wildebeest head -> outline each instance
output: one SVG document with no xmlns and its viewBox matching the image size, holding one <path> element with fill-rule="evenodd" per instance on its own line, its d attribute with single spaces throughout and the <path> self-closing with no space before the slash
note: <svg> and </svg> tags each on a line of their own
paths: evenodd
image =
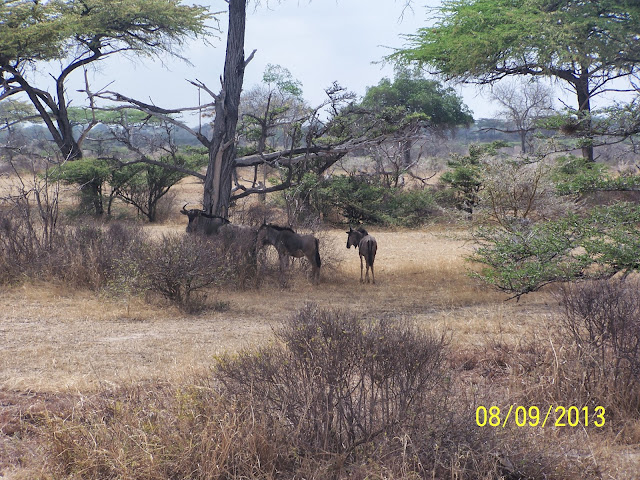
<svg viewBox="0 0 640 480">
<path fill-rule="evenodd" d="M 360 240 L 369 233 L 365 229 L 361 227 L 354 231 L 350 226 L 350 230 L 346 232 L 348 236 L 346 248 L 350 248 L 351 246 L 358 247 Z"/>
<path fill-rule="evenodd" d="M 180 212 L 188 217 L 189 222 L 186 228 L 186 233 L 201 233 L 207 235 L 215 234 L 218 233 L 218 229 L 223 225 L 229 223 L 229 221 L 220 216 L 210 215 L 199 209 L 186 209 L 187 203 L 182 208 Z"/>
</svg>

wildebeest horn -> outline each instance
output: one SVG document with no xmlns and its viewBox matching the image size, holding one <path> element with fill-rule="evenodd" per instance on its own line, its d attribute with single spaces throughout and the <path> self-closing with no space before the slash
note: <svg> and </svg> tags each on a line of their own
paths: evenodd
<svg viewBox="0 0 640 480">
<path fill-rule="evenodd" d="M 187 215 L 188 213 L 187 209 L 186 211 L 186 205 L 187 207 L 188 203 L 185 203 L 185 204 L 182 208 L 180 212 L 183 214 Z"/>
</svg>

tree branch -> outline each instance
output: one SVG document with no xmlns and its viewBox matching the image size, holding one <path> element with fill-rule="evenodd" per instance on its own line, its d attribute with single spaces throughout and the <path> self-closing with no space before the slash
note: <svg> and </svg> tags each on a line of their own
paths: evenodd
<svg viewBox="0 0 640 480">
<path fill-rule="evenodd" d="M 170 114 L 202 109 L 216 104 L 209 104 L 197 107 L 191 107 L 176 109 L 166 109 L 145 103 L 125 96 L 116 92 L 106 91 L 95 95 L 100 98 L 116 102 L 124 103 L 128 103 L 140 111 L 159 118 L 180 128 L 185 130 L 196 137 L 205 147 L 210 148 L 210 143 L 209 139 L 200 133 L 192 129 L 185 124 L 171 117 Z M 101 110 L 109 111 L 118 110 L 131 107 L 117 107 L 113 108 L 102 108 Z"/>
</svg>

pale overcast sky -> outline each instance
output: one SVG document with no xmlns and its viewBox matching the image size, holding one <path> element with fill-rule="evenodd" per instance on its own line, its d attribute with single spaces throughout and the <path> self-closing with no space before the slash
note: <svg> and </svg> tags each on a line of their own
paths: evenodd
<svg viewBox="0 0 640 480">
<path fill-rule="evenodd" d="M 277 64 L 289 69 L 294 77 L 302 82 L 304 98 L 314 106 L 325 100 L 324 91 L 334 80 L 359 95 L 364 95 L 367 86 L 376 85 L 382 77 L 393 77 L 393 66 L 377 64 L 393 48 L 401 47 L 404 41 L 400 35 L 414 33 L 417 29 L 433 22 L 433 12 L 426 7 L 439 5 L 439 0 L 417 0 L 413 2 L 413 10 L 406 9 L 404 0 L 284 0 L 280 3 L 272 1 L 267 6 L 263 0 L 257 8 L 250 6 L 247 21 L 245 52 L 247 57 L 253 49 L 257 49 L 256 55 L 247 67 L 244 86 L 245 90 L 260 83 L 266 64 Z M 130 59 L 115 57 L 102 63 L 98 71 L 92 73 L 91 87 L 94 92 L 114 80 L 109 89 L 146 101 L 152 100 L 158 107 L 197 106 L 197 90 L 184 80 L 196 78 L 204 82 L 214 91 L 219 91 L 225 53 L 227 13 L 219 16 L 223 31 L 218 39 L 211 39 L 211 46 L 195 40 L 184 47 L 183 53 L 193 65 L 170 59 L 165 66 L 151 59 Z M 474 87 L 454 87 L 473 111 L 475 118 L 490 116 L 496 112 L 490 102 L 480 96 Z M 210 6 L 211 11 L 225 11 L 226 4 L 220 0 L 199 2 Z M 81 89 L 82 74 L 77 73 L 69 90 Z"/>
<path fill-rule="evenodd" d="M 393 77 L 393 66 L 379 63 L 386 54 L 404 45 L 402 35 L 415 33 L 417 29 L 434 23 L 436 12 L 432 8 L 440 5 L 440 0 L 412 0 L 412 9 L 405 9 L 406 0 L 289 0 L 273 1 L 262 0 L 257 8 L 252 1 L 248 9 L 245 51 L 247 57 L 253 49 L 258 49 L 245 74 L 244 90 L 260 83 L 266 64 L 276 64 L 288 68 L 294 77 L 302 83 L 304 98 L 312 105 L 318 105 L 326 98 L 323 90 L 335 81 L 362 97 L 368 86 L 376 85 L 382 77 Z M 223 71 L 227 24 L 226 3 L 222 0 L 199 0 L 201 4 L 209 5 L 211 12 L 224 11 L 219 17 L 222 31 L 218 39 L 212 37 L 210 46 L 197 39 L 185 45 L 182 54 L 192 62 L 192 66 L 172 58 L 166 59 L 165 65 L 155 59 L 143 58 L 129 59 L 120 55 L 99 63 L 98 70 L 91 72 L 91 89 L 96 91 L 113 81 L 109 88 L 131 97 L 169 108 L 198 105 L 198 91 L 184 79 L 199 79 L 216 92 L 220 89 L 219 77 Z M 495 116 L 498 111 L 497 105 L 489 99 L 488 91 L 480 92 L 477 87 L 450 85 L 461 95 L 476 119 Z M 83 88 L 81 72 L 76 72 L 68 86 L 68 91 L 74 93 L 75 105 L 86 103 L 74 90 Z M 572 106 L 576 99 L 556 84 L 557 96 Z M 598 105 L 610 102 L 615 96 L 599 98 Z M 562 108 L 561 102 L 556 100 L 556 107 Z M 210 100 L 203 97 L 203 104 Z"/>
</svg>

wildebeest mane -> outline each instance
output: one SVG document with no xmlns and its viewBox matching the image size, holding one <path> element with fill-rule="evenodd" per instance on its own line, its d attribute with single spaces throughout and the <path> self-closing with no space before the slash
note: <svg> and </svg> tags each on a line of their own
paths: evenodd
<svg viewBox="0 0 640 480">
<path fill-rule="evenodd" d="M 292 228 L 284 226 L 280 226 L 273 224 L 264 224 L 264 226 L 272 228 L 279 231 L 289 231 L 293 233 L 295 233 L 295 232 Z"/>
</svg>

